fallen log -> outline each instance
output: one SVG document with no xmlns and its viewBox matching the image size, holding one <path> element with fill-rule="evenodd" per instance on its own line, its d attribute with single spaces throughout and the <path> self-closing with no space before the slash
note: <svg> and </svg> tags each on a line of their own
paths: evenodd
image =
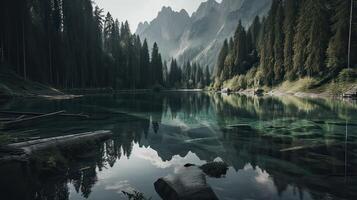
<svg viewBox="0 0 357 200">
<path fill-rule="evenodd" d="M 24 123 L 28 122 L 32 122 L 36 120 L 47 119 L 50 117 L 56 116 L 62 114 L 66 112 L 64 111 L 57 111 L 59 112 L 55 112 L 41 115 L 37 116 L 35 116 L 27 118 L 20 118 L 12 121 L 4 122 L 2 123 L 0 128 L 3 129 L 9 129 L 16 126 L 17 127 L 24 124 Z"/>
<path fill-rule="evenodd" d="M 0 114 L 4 114 L 17 115 L 25 115 L 36 116 L 45 115 L 46 113 L 30 112 L 26 112 L 10 111 L 0 111 Z M 59 114 L 59 116 L 73 117 L 88 118 L 89 118 L 89 115 L 85 115 L 81 113 L 80 114 L 76 114 L 62 113 L 63 114 Z"/>
<path fill-rule="evenodd" d="M 248 124 L 235 124 L 231 125 L 228 125 L 228 128 L 233 128 L 246 130 L 250 130 L 253 128 Z"/>
<path fill-rule="evenodd" d="M 81 143 L 92 140 L 102 140 L 109 139 L 112 135 L 112 131 L 103 130 L 101 131 L 89 132 L 78 134 L 69 135 L 49 138 L 33 140 L 24 142 L 16 143 L 8 145 L 10 148 L 21 149 L 27 154 L 30 154 L 36 151 L 44 150 L 50 148 L 54 147 L 58 147 L 60 148 L 65 146 L 69 146 L 75 144 Z"/>
<path fill-rule="evenodd" d="M 16 118 L 0 118 L 0 121 L 11 121 L 16 120 Z"/>
</svg>

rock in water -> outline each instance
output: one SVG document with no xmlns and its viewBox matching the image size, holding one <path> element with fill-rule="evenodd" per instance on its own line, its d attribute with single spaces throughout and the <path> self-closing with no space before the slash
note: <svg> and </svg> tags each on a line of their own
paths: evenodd
<svg viewBox="0 0 357 200">
<path fill-rule="evenodd" d="M 211 188 L 206 181 L 206 177 L 202 170 L 199 167 L 192 165 L 180 168 L 175 174 L 166 176 L 166 177 L 158 179 L 154 184 L 156 192 L 160 195 L 162 199 L 167 200 L 219 200 Z"/>
<path fill-rule="evenodd" d="M 207 175 L 214 178 L 221 178 L 221 177 L 226 175 L 228 169 L 228 165 L 226 163 L 222 162 L 210 162 L 212 163 L 208 163 L 201 166 L 200 169 Z"/>
</svg>

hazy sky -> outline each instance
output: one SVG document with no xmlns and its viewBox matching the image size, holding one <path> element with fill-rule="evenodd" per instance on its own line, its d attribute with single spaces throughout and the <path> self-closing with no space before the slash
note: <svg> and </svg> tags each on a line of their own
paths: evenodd
<svg viewBox="0 0 357 200">
<path fill-rule="evenodd" d="M 197 9 L 201 2 L 208 1 L 206 0 L 94 0 L 99 7 L 103 8 L 105 12 L 109 12 L 116 18 L 120 21 L 128 20 L 130 24 L 131 30 L 133 32 L 135 32 L 138 24 L 140 22 L 146 21 L 150 21 L 156 17 L 158 12 L 161 10 L 162 6 L 170 6 L 174 10 L 178 11 L 184 8 L 190 15 Z M 215 1 L 219 2 L 222 0 L 217 0 Z"/>
</svg>

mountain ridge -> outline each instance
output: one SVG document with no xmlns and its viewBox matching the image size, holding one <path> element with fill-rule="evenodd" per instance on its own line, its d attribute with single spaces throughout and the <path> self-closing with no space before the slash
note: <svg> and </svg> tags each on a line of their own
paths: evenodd
<svg viewBox="0 0 357 200">
<path fill-rule="evenodd" d="M 164 6 L 155 19 L 150 22 L 141 22 L 138 26 L 136 33 L 142 38 L 146 38 L 150 44 L 157 42 L 162 51 L 162 55 L 165 60 L 169 60 L 176 57 L 181 64 L 188 61 L 197 62 L 204 66 L 208 64 L 212 70 L 217 60 L 219 50 L 225 38 L 232 37 L 239 20 L 242 20 L 242 24 L 247 28 L 256 16 L 263 16 L 267 14 L 271 4 L 271 0 L 223 0 L 220 4 L 214 0 L 209 0 L 201 3 L 198 9 L 189 16 L 187 12 L 183 9 L 179 11 L 175 11 L 170 8 Z"/>
</svg>

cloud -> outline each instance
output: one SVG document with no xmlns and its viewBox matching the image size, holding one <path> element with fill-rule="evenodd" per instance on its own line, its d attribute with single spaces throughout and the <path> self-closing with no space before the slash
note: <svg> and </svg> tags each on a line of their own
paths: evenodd
<svg viewBox="0 0 357 200">
<path fill-rule="evenodd" d="M 125 181 L 120 181 L 116 183 L 109 185 L 105 186 L 105 190 L 109 190 L 114 191 L 118 193 L 122 193 L 122 191 L 130 192 L 135 191 L 135 188 L 130 185 L 128 180 L 123 180 Z"/>
</svg>

